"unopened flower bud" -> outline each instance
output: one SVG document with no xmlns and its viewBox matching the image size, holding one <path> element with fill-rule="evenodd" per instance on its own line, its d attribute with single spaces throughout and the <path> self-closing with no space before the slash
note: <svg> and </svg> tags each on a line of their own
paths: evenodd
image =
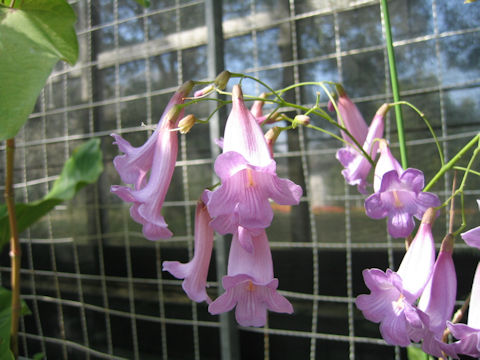
<svg viewBox="0 0 480 360">
<path fill-rule="evenodd" d="M 268 146 L 270 153 L 270 154 L 273 159 L 273 147 L 275 142 L 280 134 L 282 130 L 279 127 L 275 126 L 268 130 L 264 136 Z"/>
<path fill-rule="evenodd" d="M 229 80 L 231 76 L 231 74 L 229 71 L 225 70 L 224 70 L 217 76 L 214 83 L 218 89 L 219 88 L 220 90 L 224 90 L 226 87 Z"/>
<path fill-rule="evenodd" d="M 205 96 L 210 93 L 215 89 L 215 86 L 212 84 L 194 92 L 194 98 L 197 98 Z"/>
<path fill-rule="evenodd" d="M 257 122 L 258 122 L 260 118 L 264 117 L 263 114 L 263 109 L 264 101 L 262 100 L 255 100 L 250 110 L 251 113 L 257 118 Z M 266 93 L 262 93 L 259 97 L 259 98 L 264 99 L 268 96 L 267 95 Z"/>
<path fill-rule="evenodd" d="M 193 126 L 197 120 L 195 116 L 193 114 L 189 114 L 181 119 L 179 122 L 178 126 L 180 133 L 184 134 L 188 133 Z"/>
<path fill-rule="evenodd" d="M 301 115 L 296 115 L 294 119 L 292 125 L 294 129 L 298 124 L 302 125 L 306 125 L 310 124 L 310 117 L 306 115 L 300 114 Z"/>
<path fill-rule="evenodd" d="M 270 113 L 265 116 L 265 119 L 263 123 L 268 124 L 270 124 L 280 120 L 282 120 L 282 116 L 283 114 L 276 112 L 272 112 L 274 113 Z"/>
</svg>

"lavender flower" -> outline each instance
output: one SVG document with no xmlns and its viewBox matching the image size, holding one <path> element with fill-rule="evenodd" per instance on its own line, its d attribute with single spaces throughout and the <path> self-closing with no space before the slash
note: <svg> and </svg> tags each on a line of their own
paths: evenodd
<svg viewBox="0 0 480 360">
<path fill-rule="evenodd" d="M 407 237 L 412 231 L 415 225 L 413 218 L 421 219 L 427 208 L 440 206 L 440 201 L 438 196 L 432 193 L 422 191 L 424 184 L 424 174 L 419 170 L 411 168 L 405 170 L 401 169 L 389 150 L 386 141 L 380 141 L 380 148 L 381 154 L 375 170 L 375 180 L 380 179 L 376 184 L 374 181 L 374 188 L 376 192 L 370 196 L 365 201 L 365 208 L 367 216 L 377 220 L 388 216 L 388 231 L 394 238 Z"/>
<path fill-rule="evenodd" d="M 246 251 L 239 242 L 238 236 L 234 234 L 230 250 L 228 265 L 228 275 L 221 280 L 226 292 L 210 304 L 208 309 L 211 314 L 219 314 L 231 310 L 236 307 L 235 315 L 238 323 L 243 326 L 265 326 L 267 310 L 282 313 L 293 313 L 293 307 L 285 297 L 277 293 L 278 281 L 273 275 L 273 263 L 266 233 L 263 229 L 258 236 L 254 237 L 252 242 L 253 248 L 251 252 Z"/>
<path fill-rule="evenodd" d="M 362 311 L 365 318 L 371 321 L 380 323 L 380 331 L 386 342 L 393 345 L 408 346 L 411 339 L 418 342 L 421 338 L 423 323 L 416 308 L 412 305 L 421 294 L 431 275 L 435 258 L 434 242 L 431 230 L 434 214 L 433 209 L 429 209 L 425 214 L 417 233 L 403 259 L 397 273 L 389 269 L 385 273 L 379 269 L 367 269 L 363 271 L 364 280 L 371 293 L 357 296 L 356 306 Z"/>
<path fill-rule="evenodd" d="M 115 157 L 114 165 L 123 182 L 133 185 L 133 189 L 125 186 L 112 185 L 111 191 L 123 200 L 133 204 L 130 209 L 130 214 L 135 221 L 143 225 L 143 235 L 150 240 L 157 240 L 173 236 L 160 212 L 174 171 L 178 148 L 177 132 L 172 130 L 176 129 L 178 121 L 182 116 L 182 112 L 174 105 L 181 104 L 193 87 L 193 82 L 187 82 L 180 87 L 170 100 L 163 114 L 155 131 L 145 144 L 137 148 L 130 145 L 130 143 L 117 134 L 112 134 L 119 149 L 126 154 Z"/>
<path fill-rule="evenodd" d="M 456 352 L 459 354 L 465 354 L 476 358 L 480 356 L 480 262 L 477 267 L 473 282 L 469 307 L 468 318 L 467 324 L 454 324 L 448 321 L 447 326 L 452 334 L 458 341 L 454 343 Z"/>
<path fill-rule="evenodd" d="M 462 239 L 470 246 L 473 247 L 480 249 L 480 226 L 477 227 L 472 229 L 466 232 L 461 234 Z M 480 209 L 480 199 L 476 201 Z"/>
<path fill-rule="evenodd" d="M 421 296 L 418 306 L 424 325 L 423 341 L 422 348 L 425 352 L 438 357 L 443 357 L 442 352 L 446 353 L 450 356 L 457 358 L 454 344 L 447 344 L 442 341 L 443 333 L 446 327 L 447 321 L 451 318 L 455 304 L 457 285 L 456 274 L 452 256 L 454 236 L 448 235 L 442 242 L 441 248 L 433 269 L 432 275 Z"/>
<path fill-rule="evenodd" d="M 342 172 L 342 174 L 349 185 L 357 185 L 358 191 L 363 194 L 366 194 L 366 189 L 367 183 L 366 179 L 371 169 L 371 163 L 357 150 L 353 146 L 348 146 L 337 150 L 336 157 L 345 168 Z M 363 149 L 374 161 L 376 157 L 378 149 L 378 143 L 374 140 L 383 136 L 384 126 L 384 119 L 385 115 L 388 110 L 388 105 L 384 104 L 377 112 L 368 130 L 367 135 L 363 144 Z"/>
<path fill-rule="evenodd" d="M 183 289 L 190 299 L 197 302 L 207 301 L 207 303 L 212 303 L 206 292 L 206 284 L 214 237 L 214 233 L 209 224 L 211 220 L 204 202 L 206 200 L 205 195 L 197 203 L 195 218 L 194 253 L 193 259 L 190 262 L 183 264 L 177 261 L 167 261 L 163 262 L 163 270 L 169 272 L 178 279 L 185 279 L 182 284 Z"/>
<path fill-rule="evenodd" d="M 339 85 L 337 85 L 337 90 L 339 97 L 336 103 L 340 117 L 337 118 L 338 123 L 348 130 L 349 133 L 356 139 L 359 144 L 364 144 L 368 131 L 368 127 L 364 119 L 356 105 L 351 100 L 347 95 L 344 89 Z M 356 146 L 354 141 L 345 132 L 341 131 L 342 138 L 353 146 Z M 334 111 L 333 103 L 331 101 L 327 104 L 330 111 Z"/>
<path fill-rule="evenodd" d="M 263 229 L 269 226 L 273 217 L 273 212 L 268 199 L 274 200 L 277 204 L 288 205 L 298 204 L 302 193 L 301 187 L 286 179 L 278 178 L 276 174 L 276 163 L 271 157 L 269 149 L 261 129 L 253 116 L 245 106 L 240 87 L 236 84 L 233 89 L 232 103 L 232 110 L 226 124 L 223 142 L 223 152 L 215 161 L 215 171 L 221 180 L 221 185 L 215 190 L 209 194 L 208 209 L 213 219 L 211 226 L 221 234 L 236 233 L 240 227 L 247 229 Z"/>
</svg>

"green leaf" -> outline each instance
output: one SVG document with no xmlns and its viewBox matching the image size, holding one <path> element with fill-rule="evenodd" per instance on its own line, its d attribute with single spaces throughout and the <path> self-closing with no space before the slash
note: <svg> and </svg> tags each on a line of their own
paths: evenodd
<svg viewBox="0 0 480 360">
<path fill-rule="evenodd" d="M 60 176 L 55 182 L 50 192 L 43 198 L 37 201 L 26 204 L 20 203 L 16 205 L 16 211 L 18 231 L 22 232 L 58 205 L 64 201 L 72 199 L 76 192 L 83 187 L 96 181 L 103 170 L 102 156 L 99 139 L 91 139 L 74 150 L 73 154 L 66 162 Z M 9 241 L 9 230 L 8 215 L 6 207 L 3 203 L 0 207 L 0 248 Z"/>
<path fill-rule="evenodd" d="M 14 359 L 13 355 L 10 350 L 10 336 L 11 314 L 11 292 L 3 287 L 0 287 L 0 360 L 9 360 Z M 31 313 L 25 302 L 22 301 L 21 306 L 21 315 L 27 315 Z"/>
<path fill-rule="evenodd" d="M 150 0 L 135 0 L 137 3 L 144 7 L 149 7 L 150 5 Z"/>
<path fill-rule="evenodd" d="M 14 137 L 25 122 L 32 111 L 36 100 L 55 64 L 60 58 L 72 64 L 76 62 L 78 55 L 78 44 L 74 26 L 76 18 L 72 8 L 65 0 L 17 0 L 13 9 L 0 4 L 0 110 L 0 141 Z"/>
</svg>

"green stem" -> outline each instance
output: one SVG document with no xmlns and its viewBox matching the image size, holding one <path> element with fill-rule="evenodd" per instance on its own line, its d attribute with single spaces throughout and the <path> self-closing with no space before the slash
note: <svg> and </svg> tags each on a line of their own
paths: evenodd
<svg viewBox="0 0 480 360">
<path fill-rule="evenodd" d="M 456 154 L 448 163 L 443 166 L 442 167 L 427 185 L 425 186 L 424 191 L 428 191 L 446 172 L 450 170 L 461 157 L 473 146 L 478 142 L 480 141 L 480 133 L 479 133 Z"/>
<path fill-rule="evenodd" d="M 381 7 L 384 19 L 385 34 L 390 72 L 390 76 L 392 89 L 393 99 L 395 103 L 400 101 L 400 93 L 397 74 L 391 29 L 387 0 L 381 0 Z M 405 169 L 408 167 L 406 146 L 404 132 L 402 112 L 400 105 L 395 105 L 395 109 L 397 128 L 398 137 L 402 167 Z"/>
<path fill-rule="evenodd" d="M 13 138 L 6 141 L 6 177 L 4 194 L 8 211 L 10 232 L 10 239 L 11 275 L 11 288 L 12 292 L 11 307 L 10 347 L 16 360 L 18 357 L 18 331 L 20 312 L 20 266 L 21 254 L 18 233 L 18 229 L 16 220 L 14 194 L 13 183 L 14 157 L 15 142 Z"/>
<path fill-rule="evenodd" d="M 467 165 L 466 171 L 463 178 L 459 188 L 460 192 L 461 190 L 461 195 L 462 223 L 459 229 L 454 232 L 453 235 L 458 235 L 466 226 L 466 221 L 464 207 L 464 194 L 463 190 L 465 186 L 467 178 L 470 172 L 470 170 L 475 160 L 475 159 L 480 152 L 480 141 L 472 156 L 468 164 Z"/>
<path fill-rule="evenodd" d="M 470 169 L 468 169 L 464 167 L 458 166 L 454 166 L 453 169 L 455 170 L 464 171 L 468 171 L 468 172 L 477 176 L 480 176 L 480 172 Z"/>
<path fill-rule="evenodd" d="M 406 105 L 413 109 L 424 121 L 424 122 L 429 130 L 435 142 L 439 156 L 442 167 L 444 164 L 444 160 L 443 153 L 441 148 L 440 143 L 431 125 L 425 116 L 423 112 L 422 112 L 416 107 L 412 104 L 406 101 L 400 101 L 389 105 Z"/>
</svg>

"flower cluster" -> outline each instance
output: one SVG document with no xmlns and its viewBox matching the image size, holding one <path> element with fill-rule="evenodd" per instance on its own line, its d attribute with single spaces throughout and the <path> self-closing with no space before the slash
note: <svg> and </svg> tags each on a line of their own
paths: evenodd
<svg viewBox="0 0 480 360">
<path fill-rule="evenodd" d="M 424 190 L 424 174 L 418 169 L 402 167 L 393 155 L 384 135 L 385 117 L 391 105 L 385 104 L 380 107 L 369 126 L 341 86 L 337 85 L 338 101 L 329 103 L 328 108 L 336 110 L 345 146 L 337 151 L 336 157 L 344 167 L 342 174 L 348 184 L 353 185 L 366 197 L 364 204 L 366 215 L 374 219 L 387 218 L 388 233 L 395 238 L 410 238 L 416 227 L 415 218 L 421 221 L 397 271 L 371 268 L 363 271 L 363 278 L 370 293 L 359 295 L 355 303 L 366 319 L 380 324 L 381 335 L 389 345 L 407 346 L 413 342 L 422 342 L 423 351 L 438 357 L 447 355 L 457 359 L 460 354 L 480 357 L 480 264 L 475 276 L 467 325 L 450 321 L 455 305 L 457 281 L 452 255 L 454 242 L 453 234 L 446 235 L 436 256 L 432 227 L 441 206 L 438 196 Z M 197 302 L 206 301 L 210 314 L 219 314 L 234 309 L 238 323 L 243 326 L 264 326 L 268 310 L 281 313 L 293 313 L 293 307 L 288 300 L 277 292 L 278 280 L 274 276 L 272 256 L 266 231 L 273 219 L 272 201 L 280 205 L 297 205 L 302 195 L 302 188 L 289 180 L 278 177 L 273 152 L 273 145 L 281 131 L 301 125 L 310 126 L 310 111 L 290 119 L 286 115 L 277 113 L 263 114 L 263 104 L 268 95 L 262 94 L 249 110 L 245 105 L 240 85 L 234 85 L 232 91 L 232 109 L 227 119 L 223 138 L 216 141 L 223 151 L 215 160 L 214 170 L 220 181 L 215 187 L 204 189 L 196 208 L 193 258 L 187 263 L 164 261 L 163 270 L 182 280 L 182 287 L 189 298 Z M 178 132 L 187 133 L 198 120 L 192 113 L 184 117 L 184 101 L 193 87 L 194 82 L 187 82 L 176 91 L 167 106 L 154 133 L 142 147 L 135 148 L 119 135 L 112 135 L 122 153 L 114 159 L 115 167 L 126 186 L 112 185 L 111 191 L 125 201 L 131 203 L 130 212 L 132 219 L 143 226 L 143 233 L 148 240 L 167 239 L 173 235 L 160 212 L 174 171 L 178 148 Z M 212 301 L 207 291 L 207 276 L 213 248 L 215 232 L 222 235 L 232 234 L 227 273 L 221 281 L 225 292 Z M 214 83 L 194 93 L 197 100 L 218 88 L 224 89 L 231 73 L 222 72 Z M 480 249 L 480 226 L 461 234 L 467 244 Z M 265 135 L 260 125 L 288 118 L 292 125 L 282 128 L 274 125 Z M 445 333 L 451 333 L 456 341 L 445 343 Z M 367 181 L 373 169 L 371 184 Z"/>
<path fill-rule="evenodd" d="M 361 194 L 367 194 L 367 178 L 372 167 L 371 163 L 357 147 L 353 139 L 359 144 L 363 144 L 363 150 L 374 161 L 379 151 L 380 155 L 375 167 L 373 186 L 374 193 L 369 196 L 365 202 L 366 215 L 374 219 L 388 218 L 388 231 L 390 235 L 396 238 L 409 236 L 415 227 L 414 218 L 421 219 L 427 208 L 441 205 L 438 196 L 432 193 L 422 191 L 424 187 L 424 177 L 423 172 L 417 169 L 409 168 L 404 170 L 397 160 L 393 157 L 386 140 L 382 139 L 384 130 L 384 118 L 389 108 L 387 104 L 382 105 L 377 112 L 370 126 L 368 127 L 357 107 L 348 97 L 346 93 L 341 87 L 337 87 L 339 91 L 339 98 L 336 105 L 339 113 L 339 122 L 351 135 L 341 132 L 347 146 L 337 151 L 337 158 L 344 167 L 342 174 L 349 185 L 356 185 Z M 329 104 L 330 109 L 334 106 Z"/>
<path fill-rule="evenodd" d="M 271 141 L 267 142 L 259 123 L 265 121 L 260 103 L 254 103 L 254 116 L 245 105 L 240 85 L 234 85 L 232 93 L 232 109 L 226 123 L 222 145 L 223 151 L 215 161 L 214 169 L 221 182 L 215 190 L 205 190 L 196 207 L 193 259 L 185 265 L 176 261 L 165 261 L 162 268 L 183 281 L 183 289 L 192 300 L 199 302 L 206 301 L 212 315 L 232 310 L 236 306 L 236 318 L 239 324 L 245 326 L 264 326 L 267 310 L 283 313 L 293 313 L 293 308 L 289 301 L 277 292 L 278 280 L 274 278 L 272 258 L 269 243 L 265 229 L 271 225 L 273 214 L 270 199 L 281 205 L 297 205 L 303 192 L 301 187 L 286 179 L 279 178 L 276 173 L 276 161 L 272 158 Z M 115 157 L 114 164 L 123 181 L 134 187 L 112 186 L 111 191 L 123 199 L 133 204 L 130 212 L 133 219 L 143 225 L 143 232 L 146 238 L 152 240 L 167 238 L 172 235 L 160 213 L 175 165 L 177 150 L 177 131 L 182 113 L 178 106 L 192 89 L 192 83 L 187 83 L 176 92 L 168 104 L 157 128 L 148 141 L 141 148 L 134 148 L 118 135 L 113 135 L 121 151 L 126 154 Z M 214 241 L 214 230 L 220 234 L 233 234 L 230 250 L 227 275 L 221 281 L 226 292 L 212 302 L 206 291 L 208 270 Z M 195 96 L 204 96 L 202 90 Z"/>
<path fill-rule="evenodd" d="M 400 346 L 407 346 L 414 342 L 422 342 L 422 348 L 426 353 L 439 357 L 449 356 L 457 360 L 461 354 L 480 357 L 480 263 L 477 269 L 473 285 L 467 325 L 450 322 L 455 304 L 457 285 L 456 273 L 452 257 L 454 238 L 450 233 L 445 237 L 435 261 L 435 246 L 432 231 L 432 225 L 439 212 L 434 209 L 440 206 L 440 200 L 435 194 L 424 191 L 424 176 L 421 171 L 413 168 L 404 169 L 392 154 L 386 140 L 382 139 L 384 117 L 389 106 L 383 105 L 378 111 L 370 126 L 367 126 L 356 106 L 340 87 L 337 105 L 340 125 L 350 133 L 341 132 L 347 146 L 337 151 L 337 158 L 345 168 L 342 173 L 348 184 L 357 186 L 361 193 L 366 194 L 368 176 L 372 165 L 359 150 L 356 144 L 363 144 L 363 149 L 374 161 L 378 151 L 380 155 L 376 164 L 373 179 L 373 193 L 365 199 L 365 211 L 368 216 L 375 219 L 388 218 L 388 233 L 394 237 L 408 237 L 415 227 L 414 218 L 423 219 L 397 271 L 375 269 L 364 269 L 363 277 L 370 294 L 359 295 L 356 299 L 356 304 L 366 319 L 380 324 L 380 333 L 387 343 Z M 462 234 L 462 237 L 469 246 L 480 248 L 480 226 Z M 448 331 L 458 340 L 450 343 L 443 341 Z"/>
</svg>

